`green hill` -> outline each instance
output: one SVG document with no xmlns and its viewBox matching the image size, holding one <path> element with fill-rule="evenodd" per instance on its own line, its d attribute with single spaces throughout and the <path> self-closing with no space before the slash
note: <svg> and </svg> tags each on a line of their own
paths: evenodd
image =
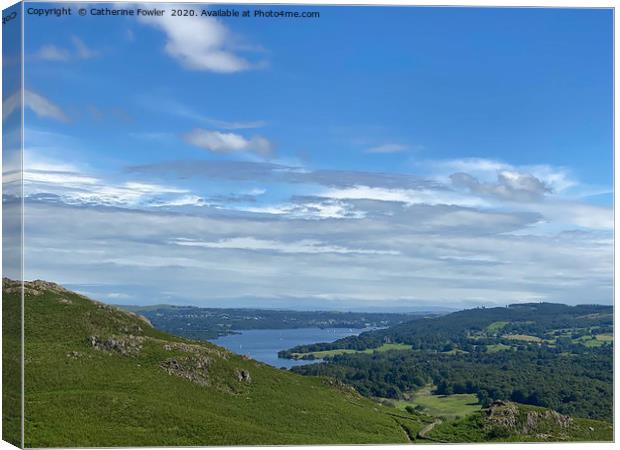
<svg viewBox="0 0 620 450">
<path fill-rule="evenodd" d="M 313 377 L 305 377 L 274 368 L 234 354 L 214 345 L 187 340 L 159 332 L 138 316 L 88 299 L 51 283 L 38 281 L 25 284 L 25 355 L 26 367 L 25 390 L 25 447 L 151 446 L 273 444 L 402 443 L 409 441 L 402 424 L 415 419 L 361 397 L 351 389 Z M 5 319 L 18 317 L 18 284 L 5 279 L 3 283 Z M 18 417 L 5 417 L 5 438 L 19 444 Z M 17 336 L 4 335 L 8 343 Z"/>
</svg>

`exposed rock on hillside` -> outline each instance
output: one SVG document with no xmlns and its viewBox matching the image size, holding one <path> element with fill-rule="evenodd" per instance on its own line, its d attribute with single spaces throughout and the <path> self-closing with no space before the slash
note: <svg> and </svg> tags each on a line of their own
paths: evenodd
<svg viewBox="0 0 620 450">
<path fill-rule="evenodd" d="M 517 404 L 511 402 L 499 401 L 494 401 L 486 411 L 486 429 L 493 435 L 502 436 L 500 435 L 517 434 L 535 436 L 540 439 L 546 439 L 556 435 L 557 438 L 562 438 L 573 423 L 573 419 L 569 417 L 552 410 L 533 410 L 525 411 L 521 410 Z"/>
<path fill-rule="evenodd" d="M 239 382 L 249 383 L 253 382 L 249 371 L 237 369 L 237 378 Z"/>
<path fill-rule="evenodd" d="M 207 356 L 199 354 L 176 358 L 170 358 L 162 362 L 160 366 L 163 369 L 169 374 L 184 378 L 192 382 L 202 386 L 208 386 L 210 383 L 208 370 L 212 360 Z"/>
<path fill-rule="evenodd" d="M 111 337 L 104 339 L 97 336 L 89 336 L 88 341 L 94 349 L 118 353 L 125 356 L 134 356 L 138 355 L 142 348 L 143 337 L 130 335 L 123 337 Z"/>
</svg>

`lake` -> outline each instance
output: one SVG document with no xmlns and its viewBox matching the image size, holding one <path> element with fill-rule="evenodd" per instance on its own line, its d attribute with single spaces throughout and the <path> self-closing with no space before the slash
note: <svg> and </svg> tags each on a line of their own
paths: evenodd
<svg viewBox="0 0 620 450">
<path fill-rule="evenodd" d="M 273 329 L 243 330 L 235 331 L 241 334 L 229 335 L 210 340 L 214 344 L 224 347 L 233 352 L 238 353 L 279 368 L 283 367 L 290 368 L 294 366 L 319 362 L 321 360 L 298 360 L 278 358 L 278 352 L 299 345 L 321 342 L 331 342 L 347 336 L 357 335 L 375 328 L 356 329 L 344 328 L 300 328 L 296 329 Z"/>
</svg>

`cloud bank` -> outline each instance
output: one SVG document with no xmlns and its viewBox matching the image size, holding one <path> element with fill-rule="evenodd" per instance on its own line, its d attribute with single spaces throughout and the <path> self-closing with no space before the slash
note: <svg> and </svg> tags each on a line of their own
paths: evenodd
<svg viewBox="0 0 620 450">
<path fill-rule="evenodd" d="M 433 162 L 432 167 L 444 167 L 442 174 L 430 168 L 426 176 L 355 171 L 316 170 L 279 164 L 236 161 L 169 162 L 128 168 L 114 182 L 75 165 L 34 159 L 26 176 L 26 221 L 31 244 L 27 250 L 32 276 L 54 279 L 75 286 L 89 279 L 104 300 L 114 301 L 113 293 L 129 296 L 137 303 L 169 302 L 235 306 L 253 299 L 255 304 L 306 308 L 367 309 L 413 308 L 430 304 L 454 307 L 545 300 L 571 303 L 612 302 L 612 210 L 576 201 L 548 187 L 551 179 L 558 179 L 553 171 L 530 173 L 523 168 L 491 161 L 478 161 L 471 173 L 452 171 L 455 166 L 462 167 L 472 162 Z"/>
</svg>

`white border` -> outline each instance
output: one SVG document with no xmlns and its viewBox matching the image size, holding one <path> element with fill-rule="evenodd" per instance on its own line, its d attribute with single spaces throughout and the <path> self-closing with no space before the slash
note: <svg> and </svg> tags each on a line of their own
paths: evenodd
<svg viewBox="0 0 620 450">
<path fill-rule="evenodd" d="M 500 2 L 487 0 L 470 0 L 463 2 L 427 0 L 406 1 L 398 0 L 389 1 L 375 0 L 338 0 L 334 1 L 324 0 L 314 0 L 310 1 L 290 0 L 283 2 L 264 0 L 227 0 L 225 1 L 211 1 L 199 2 L 205 4 L 251 4 L 326 5 L 366 5 L 389 6 L 454 6 L 477 7 L 540 7 L 587 8 L 616 8 L 616 2 L 607 0 L 544 0 L 540 1 L 526 0 L 516 1 L 504 0 Z M 616 447 L 614 443 L 538 443 L 520 444 L 487 443 L 483 444 L 435 444 L 440 448 L 448 448 L 456 446 L 463 449 L 508 448 L 516 450 L 530 449 L 534 446 L 550 446 L 556 448 L 585 449 L 593 448 L 600 449 L 611 449 Z M 618 123 L 615 113 L 615 108 L 617 97 L 616 85 L 618 80 L 615 55 L 620 42 L 615 30 L 618 24 L 618 20 L 614 10 L 614 224 L 619 215 L 615 193 L 618 188 L 615 175 L 620 164 L 615 156 L 616 138 L 615 129 Z M 616 242 L 614 237 L 614 304 L 615 306 L 615 289 L 619 271 L 617 261 Z M 618 410 L 618 403 L 614 401 L 614 440 L 617 440 Z M 230 448 L 248 450 L 274 448 L 265 446 L 243 447 L 219 447 L 193 447 L 197 448 Z M 394 449 L 395 445 L 372 445 L 363 447 L 383 450 Z M 614 374 L 618 374 L 618 346 L 615 344 L 614 359 Z M 148 0 L 148 3 L 190 3 L 190 2 L 163 0 Z M 0 0 L 0 7 L 4 9 L 16 3 L 12 0 Z M 88 3 L 88 1 L 70 0 L 49 0 L 46 2 L 79 3 Z M 0 440 L 0 450 L 11 449 L 16 447 Z M 337 450 L 349 449 L 353 446 L 344 446 L 334 445 L 327 448 Z M 312 450 L 318 446 L 297 446 L 294 448 Z M 618 392 L 618 377 L 614 377 L 614 392 Z M 615 335 L 615 325 L 618 315 L 614 307 L 614 337 Z M 100 0 L 96 1 L 113 3 L 117 0 Z M 152 450 L 156 447 L 139 447 L 143 449 Z M 188 447 L 167 447 L 175 449 L 183 449 Z M 0 48 L 2 44 L 2 33 L 0 33 Z M 0 268 L 2 263 L 2 255 L 0 251 Z M 0 207 L 0 224 L 2 217 L 2 212 Z M 22 56 L 24 39 L 22 35 Z M 3 240 L 0 232 L 0 246 Z M 22 340 L 23 338 L 23 317 L 22 319 Z M 22 57 L 22 76 L 24 67 Z M 22 13 L 22 31 L 24 26 Z M 22 369 L 24 368 L 22 352 Z M 0 70 L 0 86 L 2 79 Z M 22 397 L 22 411 L 24 406 Z"/>
</svg>

